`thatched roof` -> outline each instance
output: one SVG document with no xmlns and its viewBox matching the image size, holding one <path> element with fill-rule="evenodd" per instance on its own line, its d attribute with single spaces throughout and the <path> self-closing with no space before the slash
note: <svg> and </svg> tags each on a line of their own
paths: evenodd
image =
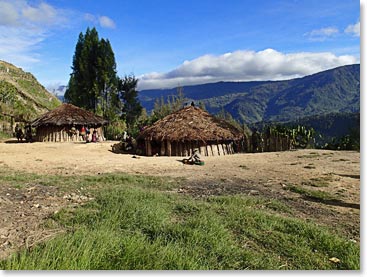
<svg viewBox="0 0 367 277">
<path fill-rule="evenodd" d="M 38 127 L 44 125 L 64 126 L 65 125 L 87 125 L 93 127 L 98 127 L 108 123 L 109 122 L 103 119 L 103 118 L 81 108 L 75 106 L 71 104 L 62 104 L 62 105 L 53 110 L 46 113 L 41 116 L 32 122 L 32 127 Z"/>
<path fill-rule="evenodd" d="M 190 106 L 182 109 L 163 118 L 141 132 L 138 139 L 158 140 L 159 141 L 166 139 L 172 141 L 215 141 L 236 140 L 242 138 L 243 136 L 242 132 L 232 125 L 225 121 L 216 118 L 212 116 L 207 112 L 197 107 Z"/>
</svg>

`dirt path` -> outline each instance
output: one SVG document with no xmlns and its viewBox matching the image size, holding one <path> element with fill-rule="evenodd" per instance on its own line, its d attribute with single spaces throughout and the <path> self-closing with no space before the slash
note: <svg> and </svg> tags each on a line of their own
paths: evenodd
<svg viewBox="0 0 367 277">
<path fill-rule="evenodd" d="M 97 143 L 0 143 L 0 166 L 32 173 L 70 175 L 78 174 L 87 175 L 111 172 L 125 172 L 131 174 L 138 174 L 158 176 L 183 177 L 188 180 L 177 193 L 186 193 L 199 197 L 215 194 L 233 194 L 238 193 L 260 195 L 282 201 L 293 208 L 296 216 L 313 219 L 323 224 L 342 228 L 350 238 L 359 241 L 360 203 L 360 153 L 349 151 L 304 150 L 267 153 L 252 153 L 213 157 L 205 157 L 205 166 L 195 166 L 185 165 L 180 162 L 180 157 L 142 157 L 135 158 L 131 155 L 113 153 L 111 146 L 117 142 Z M 33 235 L 29 230 L 39 228 L 33 222 L 39 222 L 47 213 L 51 213 L 63 206 L 71 203 L 58 195 L 57 188 L 37 187 L 30 193 L 26 190 L 13 193 L 0 184 L 0 207 L 3 212 L 3 225 L 8 222 L 7 234 L 0 226 L 0 235 L 6 243 L 5 237 L 10 238 L 9 230 L 16 230 L 17 222 L 28 222 L 28 226 L 23 224 L 22 237 L 14 231 L 13 237 L 21 237 L 25 240 Z M 309 190 L 318 190 L 338 197 L 339 201 L 316 201 L 301 194 L 287 189 L 294 185 Z M 15 203 L 19 205 L 20 201 L 27 204 L 15 209 L 8 208 Z M 34 203 L 39 203 L 48 209 L 37 209 Z M 11 194 L 18 195 L 19 200 L 9 197 Z M 2 241 L 0 236 L 0 258 Z M 35 197 L 36 201 L 27 201 Z M 26 199 L 27 194 L 32 198 Z M 52 202 L 58 204 L 53 207 Z M 26 214 L 31 210 L 35 212 Z M 22 201 L 20 195 L 24 196 Z M 44 236 L 50 235 L 46 232 Z"/>
</svg>

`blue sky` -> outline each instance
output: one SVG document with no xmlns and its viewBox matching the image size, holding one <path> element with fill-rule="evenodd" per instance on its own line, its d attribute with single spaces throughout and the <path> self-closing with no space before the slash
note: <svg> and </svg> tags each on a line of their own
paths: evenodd
<svg viewBox="0 0 367 277">
<path fill-rule="evenodd" d="M 72 58 L 79 33 L 85 31 L 87 27 L 96 27 L 101 38 L 109 39 L 115 54 L 119 76 L 132 73 L 140 79 L 139 89 L 174 87 L 178 85 L 184 85 L 220 81 L 274 80 L 299 77 L 346 64 L 358 63 L 360 59 L 360 2 L 355 0 L 309 0 L 305 1 L 289 0 L 261 0 L 194 1 L 138 0 L 132 1 L 110 0 L 46 0 L 42 1 L 14 0 L 0 0 L 0 58 L 33 73 L 44 86 L 51 87 L 68 83 Z"/>
</svg>

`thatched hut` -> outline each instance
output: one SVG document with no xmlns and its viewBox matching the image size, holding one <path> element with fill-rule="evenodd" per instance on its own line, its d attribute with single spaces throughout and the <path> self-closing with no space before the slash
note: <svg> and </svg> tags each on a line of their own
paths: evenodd
<svg viewBox="0 0 367 277">
<path fill-rule="evenodd" d="M 212 156 L 232 154 L 243 150 L 241 146 L 244 137 L 242 132 L 230 124 L 222 120 L 216 118 L 212 116 L 207 112 L 197 107 L 189 106 L 167 116 L 142 131 L 137 138 L 138 145 L 143 149 L 143 154 L 149 156 L 157 154 L 161 156 L 186 156 L 191 155 L 194 149 L 199 149 L 201 155 L 206 156 Z"/>
<path fill-rule="evenodd" d="M 83 138 L 80 133 L 82 126 L 88 127 L 92 133 L 95 129 L 100 140 L 105 140 L 102 126 L 109 123 L 101 117 L 83 109 L 70 104 L 63 104 L 57 108 L 42 115 L 31 123 L 32 127 L 36 128 L 36 134 L 35 141 L 46 142 L 60 142 L 79 141 L 83 141 Z"/>
</svg>

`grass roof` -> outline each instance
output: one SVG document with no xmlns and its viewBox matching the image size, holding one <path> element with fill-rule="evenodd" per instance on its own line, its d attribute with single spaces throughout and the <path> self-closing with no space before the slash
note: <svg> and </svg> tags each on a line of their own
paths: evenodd
<svg viewBox="0 0 367 277">
<path fill-rule="evenodd" d="M 214 141 L 237 140 L 243 138 L 243 133 L 239 129 L 225 121 L 214 117 L 207 112 L 197 107 L 190 106 L 182 109 L 163 118 L 141 132 L 138 138 L 142 139 L 155 140 L 162 141 L 160 140 L 181 141 Z"/>
<path fill-rule="evenodd" d="M 87 125 L 92 127 L 96 127 L 101 126 L 108 123 L 108 121 L 99 116 L 98 116 L 91 112 L 75 106 L 71 104 L 62 104 L 62 105 L 53 110 L 46 113 L 41 116 L 32 122 L 32 126 L 35 127 L 51 125 L 57 126 L 70 125 Z"/>
</svg>

